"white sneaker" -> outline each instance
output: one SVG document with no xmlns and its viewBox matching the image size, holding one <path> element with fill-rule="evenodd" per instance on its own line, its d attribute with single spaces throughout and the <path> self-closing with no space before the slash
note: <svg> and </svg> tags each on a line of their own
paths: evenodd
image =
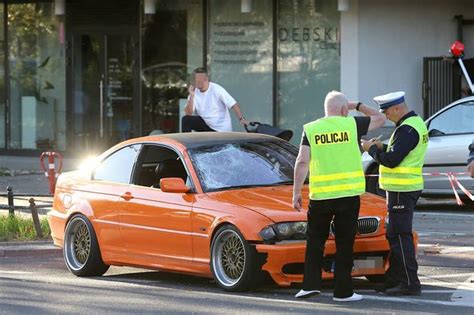
<svg viewBox="0 0 474 315">
<path fill-rule="evenodd" d="M 338 302 L 349 302 L 363 300 L 363 296 L 356 293 L 353 293 L 353 295 L 349 297 L 345 298 L 341 298 L 333 297 L 333 301 Z"/>
<path fill-rule="evenodd" d="M 295 295 L 295 298 L 307 298 L 311 296 L 320 294 L 320 290 L 314 290 L 306 291 L 302 289 Z"/>
</svg>

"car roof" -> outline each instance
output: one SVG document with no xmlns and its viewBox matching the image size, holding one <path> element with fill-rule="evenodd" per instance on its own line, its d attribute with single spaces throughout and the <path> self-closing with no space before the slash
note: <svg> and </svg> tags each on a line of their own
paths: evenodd
<svg viewBox="0 0 474 315">
<path fill-rule="evenodd" d="M 278 141 L 287 142 L 279 138 L 263 134 L 238 132 L 191 132 L 189 133 L 183 133 L 161 134 L 161 135 L 145 137 L 155 140 L 164 138 L 181 143 L 182 144 L 189 149 L 199 148 L 200 147 L 209 146 L 232 143 L 260 142 L 267 141 Z"/>
</svg>

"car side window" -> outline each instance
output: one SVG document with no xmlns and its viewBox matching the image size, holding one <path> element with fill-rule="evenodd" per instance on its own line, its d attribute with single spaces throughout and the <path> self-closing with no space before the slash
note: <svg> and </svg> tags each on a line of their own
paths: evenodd
<svg viewBox="0 0 474 315">
<path fill-rule="evenodd" d="M 461 103 L 443 112 L 431 120 L 429 126 L 430 134 L 443 135 L 455 134 L 470 133 L 474 133 L 474 101 L 469 102 Z"/>
<path fill-rule="evenodd" d="M 113 153 L 103 160 L 98 166 L 95 170 L 93 175 L 93 179 L 99 181 L 108 181 L 127 184 L 130 183 L 130 180 L 135 161 L 141 145 L 132 145 L 121 149 Z"/>
<path fill-rule="evenodd" d="M 159 188 L 160 179 L 164 178 L 175 177 L 182 178 L 185 183 L 189 186 L 191 186 L 191 182 L 184 165 L 181 159 L 177 153 L 171 149 L 165 147 L 154 145 L 145 145 L 141 152 L 137 162 L 132 182 L 136 185 L 157 188 Z"/>
</svg>

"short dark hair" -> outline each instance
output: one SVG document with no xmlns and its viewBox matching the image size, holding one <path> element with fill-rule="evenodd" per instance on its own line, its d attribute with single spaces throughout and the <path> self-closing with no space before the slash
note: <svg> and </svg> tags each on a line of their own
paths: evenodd
<svg viewBox="0 0 474 315">
<path fill-rule="evenodd" d="M 195 71 L 192 72 L 196 73 L 194 74 L 201 73 L 208 75 L 207 69 L 204 67 L 199 67 L 193 70 Z"/>
</svg>

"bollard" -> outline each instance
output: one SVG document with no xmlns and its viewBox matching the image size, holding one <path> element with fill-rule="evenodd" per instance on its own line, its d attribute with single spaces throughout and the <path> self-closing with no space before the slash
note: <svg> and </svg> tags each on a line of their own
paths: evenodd
<svg viewBox="0 0 474 315">
<path fill-rule="evenodd" d="M 7 195 L 9 211 L 9 215 L 12 216 L 14 215 L 14 198 L 11 185 L 10 187 L 9 185 L 7 188 Z"/>
<path fill-rule="evenodd" d="M 36 231 L 37 237 L 42 238 L 43 236 L 43 235 L 39 218 L 34 198 L 30 198 L 29 201 L 30 205 L 30 209 L 34 225 Z"/>
</svg>

